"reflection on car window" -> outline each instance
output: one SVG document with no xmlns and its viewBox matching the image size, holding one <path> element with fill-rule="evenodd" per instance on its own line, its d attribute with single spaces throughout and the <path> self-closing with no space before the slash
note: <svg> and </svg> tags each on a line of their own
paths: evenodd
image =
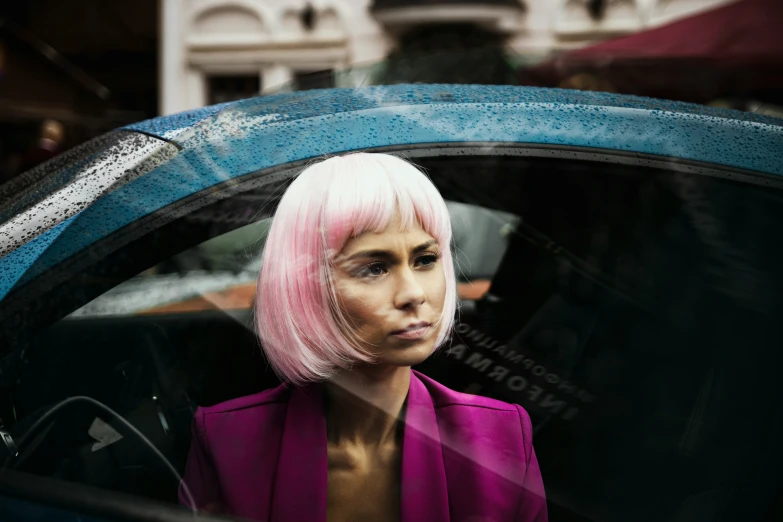
<svg viewBox="0 0 783 522">
<path fill-rule="evenodd" d="M 512 214 L 458 202 L 450 201 L 447 204 L 452 219 L 455 260 L 459 266 L 458 276 L 461 280 L 482 279 L 491 279 L 495 272 L 506 250 L 508 238 L 515 228 L 519 218 Z"/>
<path fill-rule="evenodd" d="M 265 239 L 271 224 L 271 217 L 210 239 L 148 269 L 104 294 L 70 314 L 71 318 L 134 314 L 193 312 L 211 309 L 230 310 L 250 310 Z M 476 300 L 485 293 L 505 251 L 508 235 L 518 221 L 517 217 L 511 214 L 449 200 L 448 205 L 452 219 L 460 298 L 467 300 Z"/>
<path fill-rule="evenodd" d="M 249 309 L 258 273 L 263 245 L 272 220 L 268 218 L 208 240 L 152 267 L 113 289 L 72 313 L 71 318 L 92 316 L 195 311 L 210 309 Z"/>
<path fill-rule="evenodd" d="M 453 342 L 418 368 L 453 389 L 494 397 L 523 405 L 534 419 L 536 450 L 545 481 L 551 521 L 668 520 L 715 519 L 720 512 L 729 520 L 775 520 L 783 511 L 775 499 L 783 477 L 783 453 L 777 441 L 783 433 L 783 417 L 778 406 L 778 369 L 783 363 L 783 335 L 775 315 L 783 308 L 783 241 L 773 232 L 783 224 L 783 190 L 738 175 L 726 180 L 708 169 L 685 172 L 673 165 L 550 157 L 498 156 L 418 157 L 446 199 L 452 219 L 461 308 Z M 279 383 L 264 361 L 252 325 L 251 309 L 259 260 L 277 190 L 266 190 L 256 200 L 242 193 L 181 218 L 173 225 L 96 262 L 95 274 L 109 266 L 129 274 L 108 292 L 73 306 L 68 317 L 34 333 L 13 360 L 3 361 L 10 393 L 0 395 L 0 414 L 17 439 L 51 406 L 70 396 L 85 395 L 109 406 L 146 436 L 180 473 L 185 467 L 193 409 L 259 391 Z M 86 408 L 60 418 L 19 466 L 20 470 L 176 503 L 176 482 L 155 457 L 108 415 Z M 73 294 L 92 281 L 73 281 Z"/>
</svg>

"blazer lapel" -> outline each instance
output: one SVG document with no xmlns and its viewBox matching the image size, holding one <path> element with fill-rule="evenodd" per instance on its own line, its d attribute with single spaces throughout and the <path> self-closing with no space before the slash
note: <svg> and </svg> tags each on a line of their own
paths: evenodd
<svg viewBox="0 0 783 522">
<path fill-rule="evenodd" d="M 449 522 L 448 492 L 442 451 L 436 415 L 432 399 L 423 383 L 417 377 L 415 372 L 411 372 L 411 378 L 408 396 L 403 440 L 402 457 L 401 522 Z"/>
<path fill-rule="evenodd" d="M 324 413 L 323 388 L 320 384 L 294 388 L 289 400 L 275 479 L 271 515 L 271 522 L 311 521 L 316 522 L 326 522 L 328 461 L 327 456 L 326 425 Z"/>
</svg>

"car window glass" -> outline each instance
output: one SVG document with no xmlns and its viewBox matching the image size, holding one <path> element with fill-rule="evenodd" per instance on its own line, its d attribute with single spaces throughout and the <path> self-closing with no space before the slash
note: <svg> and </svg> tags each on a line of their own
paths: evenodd
<svg viewBox="0 0 783 522">
<path fill-rule="evenodd" d="M 207 240 L 202 243 L 153 266 L 107 292 L 70 314 L 71 318 L 113 315 L 191 311 L 210 309 L 235 310 L 249 310 L 260 264 L 263 245 L 272 220 L 268 218 Z"/>
<path fill-rule="evenodd" d="M 526 159 L 490 160 L 436 158 L 423 162 L 446 197 L 485 204 L 520 216 L 487 293 L 470 309 L 462 308 L 453 346 L 423 364 L 430 375 L 456 389 L 491 396 L 523 405 L 533 418 L 537 453 L 550 501 L 550 520 L 685 520 L 695 516 L 771 520 L 782 514 L 777 496 L 783 453 L 771 434 L 783 431 L 783 414 L 777 404 L 775 383 L 783 335 L 775 315 L 783 309 L 782 240 L 765 232 L 783 223 L 783 191 L 717 177 L 643 166 Z"/>
<path fill-rule="evenodd" d="M 783 194 L 777 187 L 754 185 L 752 176 L 729 177 L 708 168 L 684 172 L 676 165 L 587 160 L 553 155 L 547 158 L 518 156 L 419 156 L 415 161 L 425 168 L 447 201 L 452 220 L 461 308 L 453 342 L 417 368 L 453 389 L 522 404 L 533 418 L 537 453 L 547 489 L 551 520 L 686 520 L 693 514 L 726 513 L 735 519 L 756 520 L 782 511 L 775 501 L 783 455 L 776 441 L 783 428 L 776 387 L 783 333 L 775 317 L 783 298 L 783 242 L 770 232 L 783 223 Z M 251 317 L 254 282 L 274 205 L 273 197 L 259 200 L 239 193 L 208 209 L 200 209 L 97 262 L 129 273 L 109 290 L 68 310 L 70 316 L 36 332 L 15 359 L 3 361 L 9 394 L 3 394 L 0 413 L 19 437 L 49 408 L 67 397 L 87 396 L 108 406 L 139 430 L 181 474 L 190 441 L 190 422 L 194 408 L 257 392 L 279 382 L 263 359 Z M 174 503 L 177 482 L 158 459 L 114 417 L 85 403 L 49 427 L 18 469 Z"/>
<path fill-rule="evenodd" d="M 270 217 L 207 240 L 144 271 L 69 314 L 69 318 L 135 314 L 190 312 L 212 309 L 231 310 L 249 310 L 254 292 L 264 244 L 271 222 Z M 449 200 L 447 204 L 452 219 L 453 239 L 459 295 L 465 301 L 477 300 L 485 293 L 506 249 L 508 235 L 518 221 L 518 217 L 512 214 Z"/>
<path fill-rule="evenodd" d="M 241 194 L 210 208 L 200 209 L 179 220 L 183 227 L 199 228 L 202 241 L 166 259 L 161 259 L 69 313 L 66 317 L 33 336 L 22 357 L 23 367 L 15 367 L 11 418 L 17 419 L 10 433 L 25 447 L 13 464 L 16 470 L 171 502 L 176 501 L 176 478 L 148 446 L 153 446 L 181 474 L 190 440 L 190 421 L 195 408 L 259 391 L 279 383 L 264 361 L 254 333 L 251 314 L 255 283 L 272 217 L 257 212 L 271 202 Z M 507 230 L 519 220 L 514 214 L 456 201 L 447 201 L 453 224 L 459 291 L 464 306 L 484 295 L 506 248 Z M 71 397 L 85 397 L 67 405 L 31 442 L 23 437 L 55 406 Z M 255 207 L 256 212 L 237 213 L 244 200 Z M 133 436 L 125 422 L 137 429 L 146 440 Z M 127 260 L 140 250 L 130 247 L 123 258 Z M 175 231 L 168 237 L 157 238 L 161 244 L 174 239 Z"/>
</svg>

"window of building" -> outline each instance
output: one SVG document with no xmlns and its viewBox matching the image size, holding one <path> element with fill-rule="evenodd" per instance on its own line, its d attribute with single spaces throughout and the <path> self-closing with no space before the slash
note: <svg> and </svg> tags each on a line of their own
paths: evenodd
<svg viewBox="0 0 783 522">
<path fill-rule="evenodd" d="M 325 70 L 313 71 L 305 71 L 295 72 L 294 75 L 293 84 L 294 90 L 304 90 L 330 88 L 335 87 L 335 78 L 334 71 L 330 69 Z"/>
<path fill-rule="evenodd" d="M 210 105 L 238 100 L 253 97 L 259 95 L 261 88 L 261 83 L 260 74 L 253 75 L 232 75 L 230 76 L 218 75 L 208 77 L 208 104 Z"/>
</svg>

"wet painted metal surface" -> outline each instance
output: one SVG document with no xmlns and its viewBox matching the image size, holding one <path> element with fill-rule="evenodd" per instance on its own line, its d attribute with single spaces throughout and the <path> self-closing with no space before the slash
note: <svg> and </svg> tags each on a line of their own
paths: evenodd
<svg viewBox="0 0 783 522">
<path fill-rule="evenodd" d="M 0 297 L 83 249 L 137 221 L 186 198 L 251 173 L 289 163 L 348 151 L 407 145 L 474 142 L 488 145 L 518 143 L 633 153 L 739 168 L 769 175 L 783 175 L 783 120 L 736 111 L 642 98 L 572 91 L 506 87 L 425 85 L 397 86 L 299 92 L 249 99 L 143 122 L 124 128 L 171 141 L 179 150 L 153 169 L 104 194 L 77 213 L 0 258 Z"/>
</svg>

